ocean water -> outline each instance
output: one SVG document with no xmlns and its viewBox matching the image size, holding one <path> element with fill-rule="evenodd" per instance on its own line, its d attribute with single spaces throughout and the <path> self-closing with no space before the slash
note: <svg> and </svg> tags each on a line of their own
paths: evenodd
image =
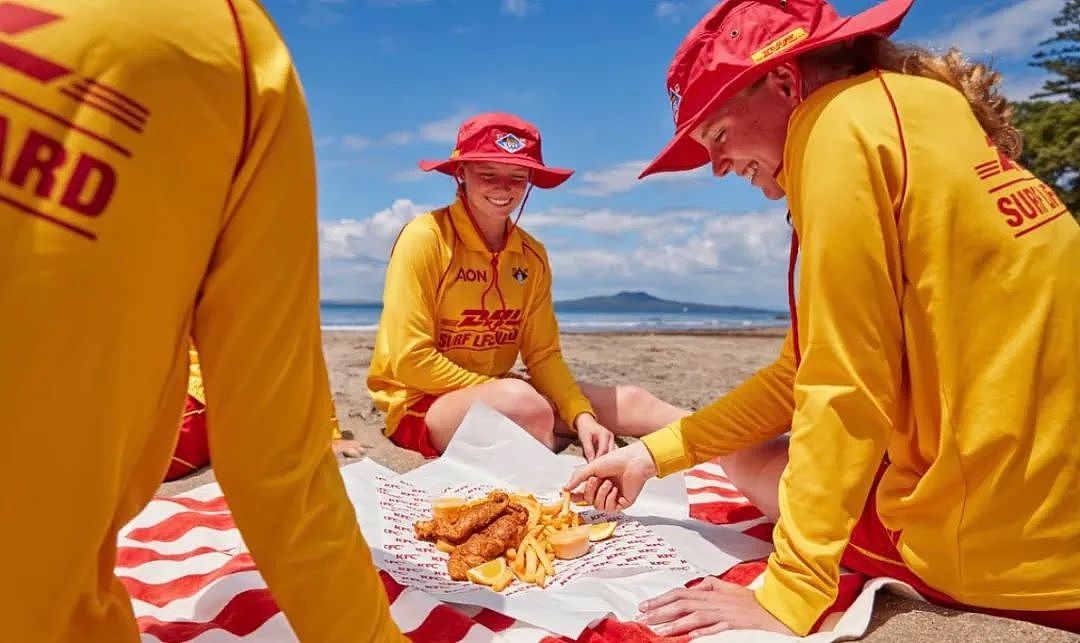
<svg viewBox="0 0 1080 643">
<path fill-rule="evenodd" d="M 769 327 L 785 327 L 790 322 L 785 318 L 778 318 L 780 313 L 741 313 L 737 315 L 726 315 L 714 313 L 643 313 L 591 311 L 555 312 L 561 332 L 623 332 L 738 329 Z M 323 329 L 373 331 L 377 329 L 381 312 L 381 304 L 322 304 L 321 311 Z"/>
</svg>

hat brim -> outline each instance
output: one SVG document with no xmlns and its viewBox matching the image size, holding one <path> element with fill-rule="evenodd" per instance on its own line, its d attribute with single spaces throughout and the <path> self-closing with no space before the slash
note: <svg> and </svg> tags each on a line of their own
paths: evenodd
<svg viewBox="0 0 1080 643">
<path fill-rule="evenodd" d="M 691 133 L 722 103 L 752 84 L 756 80 L 780 64 L 809 51 L 867 34 L 879 34 L 886 37 L 895 32 L 915 0 L 886 0 L 867 10 L 839 21 L 834 29 L 826 33 L 817 35 L 769 59 L 767 63 L 749 67 L 738 74 L 696 113 L 676 129 L 676 133 L 665 147 L 639 175 L 640 179 L 655 173 L 684 171 L 698 168 L 710 162 L 708 151 L 691 137 Z"/>
<path fill-rule="evenodd" d="M 459 164 L 463 162 L 488 162 L 509 164 L 527 168 L 531 170 L 530 180 L 531 184 L 539 188 L 546 189 L 557 187 L 567 180 L 573 174 L 574 170 L 545 166 L 527 157 L 510 157 L 498 154 L 464 154 L 454 158 L 440 161 L 421 161 L 417 164 L 424 172 L 436 171 L 453 176 Z"/>
</svg>

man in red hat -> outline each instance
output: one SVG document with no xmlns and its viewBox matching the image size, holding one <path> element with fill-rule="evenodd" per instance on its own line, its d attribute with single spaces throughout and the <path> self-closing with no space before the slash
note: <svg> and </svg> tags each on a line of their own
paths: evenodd
<svg viewBox="0 0 1080 643">
<path fill-rule="evenodd" d="M 544 245 L 516 225 L 531 187 L 554 188 L 569 178 L 573 171 L 548 167 L 542 160 L 540 134 L 533 125 L 509 114 L 488 113 L 469 118 L 461 127 L 455 147 L 448 160 L 420 162 L 421 169 L 451 175 L 457 183 L 457 199 L 452 205 L 419 216 L 404 227 L 393 247 L 387 271 L 382 312 L 367 383 L 376 406 L 386 413 L 386 433 L 394 443 L 432 458 L 442 454 L 472 403 L 480 402 L 504 414 L 552 450 L 562 448 L 572 436 L 580 440 L 587 460 L 611 451 L 615 434 L 641 436 L 687 414 L 636 386 L 603 387 L 576 382 L 562 357 L 551 292 L 551 271 Z M 519 354 L 529 374 L 528 381 L 510 375 Z"/>
<path fill-rule="evenodd" d="M 718 456 L 733 482 L 777 523 L 763 584 L 754 592 L 714 580 L 643 603 L 643 619 L 663 635 L 752 628 L 807 634 L 817 627 L 837 596 L 840 566 L 906 581 L 931 601 L 1080 631 L 1080 369 L 1080 230 L 1054 192 L 1015 162 L 1022 146 L 1005 101 L 994 89 L 999 76 L 953 52 L 941 57 L 888 41 L 913 0 L 887 0 L 856 16 L 840 17 L 825 0 L 728 0 L 718 5 L 685 37 L 666 79 L 676 127 L 675 137 L 642 174 L 712 166 L 715 175 L 739 174 L 772 199 L 786 198 L 793 230 L 789 286 L 792 328 L 779 359 L 717 402 L 583 468 L 567 483 L 600 509 L 614 510 L 633 502 L 645 481 Z M 794 276 L 798 251 L 803 252 L 797 291 Z"/>
</svg>

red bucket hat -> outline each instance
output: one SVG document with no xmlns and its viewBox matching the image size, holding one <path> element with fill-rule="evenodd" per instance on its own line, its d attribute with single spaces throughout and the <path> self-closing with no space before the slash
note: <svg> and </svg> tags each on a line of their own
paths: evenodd
<svg viewBox="0 0 1080 643">
<path fill-rule="evenodd" d="M 707 151 L 689 135 L 722 103 L 747 87 L 780 64 L 808 51 L 868 34 L 890 36 L 897 28 L 915 0 L 887 0 L 861 13 L 842 18 L 826 0 L 727 0 L 719 3 L 689 33 L 676 52 L 668 72 L 667 87 L 676 127 L 675 135 L 666 147 L 640 174 L 639 179 L 654 173 L 695 169 L 710 162 Z"/>
<path fill-rule="evenodd" d="M 418 165 L 424 172 L 434 170 L 453 176 L 460 162 L 470 161 L 506 163 L 531 169 L 531 183 L 540 188 L 554 188 L 572 176 L 573 170 L 547 167 L 542 160 L 540 133 L 535 126 L 511 114 L 499 113 L 483 113 L 475 116 L 465 121 L 459 130 L 455 147 L 448 160 L 440 161 L 420 161 Z"/>
</svg>

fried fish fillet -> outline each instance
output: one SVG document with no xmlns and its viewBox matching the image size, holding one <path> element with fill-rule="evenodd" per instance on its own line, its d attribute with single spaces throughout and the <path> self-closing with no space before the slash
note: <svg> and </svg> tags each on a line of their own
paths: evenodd
<svg viewBox="0 0 1080 643">
<path fill-rule="evenodd" d="M 511 546 L 517 546 L 524 534 L 524 530 L 528 522 L 528 511 L 517 503 L 508 505 L 506 512 L 482 530 L 474 534 L 451 553 L 447 564 L 450 577 L 455 580 L 465 580 L 469 569 L 500 556 Z"/>
<path fill-rule="evenodd" d="M 433 541 L 442 539 L 454 544 L 462 543 L 479 530 L 488 526 L 506 510 L 509 502 L 509 496 L 506 492 L 496 491 L 490 493 L 486 501 L 475 506 L 466 508 L 449 517 L 436 518 L 428 521 L 419 521 L 414 524 L 415 535 L 419 540 Z"/>
</svg>

